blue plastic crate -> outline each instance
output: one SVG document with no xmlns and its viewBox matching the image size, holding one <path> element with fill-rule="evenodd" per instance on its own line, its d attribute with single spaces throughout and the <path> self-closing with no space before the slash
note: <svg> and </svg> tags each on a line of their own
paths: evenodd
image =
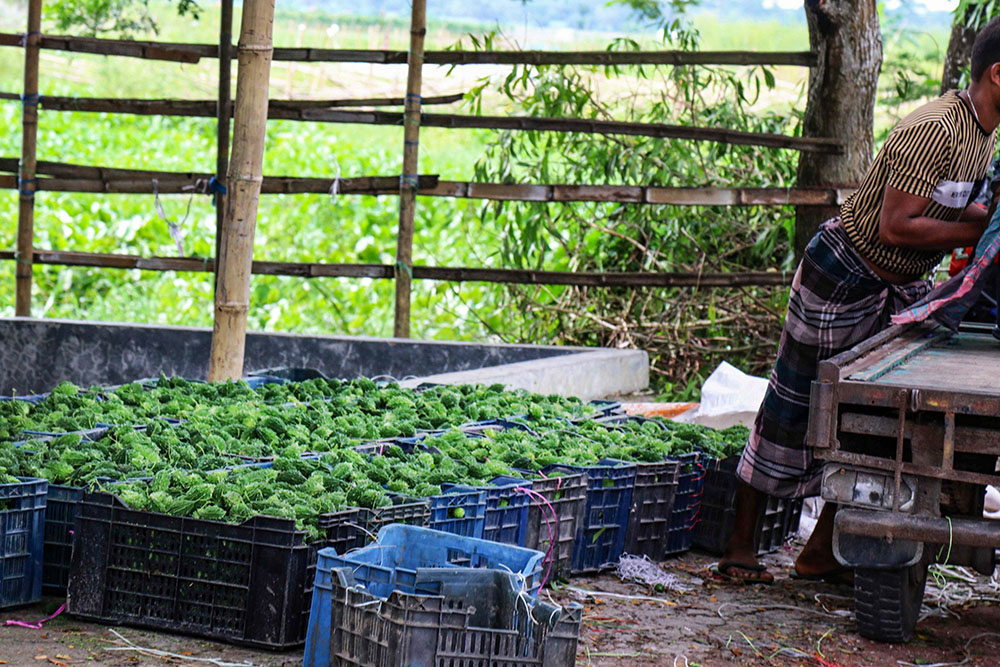
<svg viewBox="0 0 1000 667">
<path fill-rule="evenodd" d="M 542 472 L 547 475 L 559 471 L 575 473 L 585 472 L 587 476 L 587 495 L 582 524 L 578 526 L 574 546 L 571 573 L 576 574 L 596 572 L 616 564 L 623 552 L 636 472 L 635 464 L 606 460 L 592 466 L 572 466 L 556 464 L 545 467 Z"/>
<path fill-rule="evenodd" d="M 42 394 L 14 396 L 0 396 L 0 401 L 15 401 L 13 400 L 25 401 L 37 404 L 45 400 L 49 395 L 47 392 Z"/>
<path fill-rule="evenodd" d="M 702 460 L 703 454 L 696 452 L 670 458 L 680 462 L 680 467 L 673 511 L 671 515 L 667 534 L 665 555 L 681 553 L 690 549 L 693 543 L 694 529 L 697 519 L 705 476 L 705 469 Z"/>
<path fill-rule="evenodd" d="M 442 484 L 442 494 L 430 498 L 430 516 L 428 523 L 428 528 L 460 536 L 482 539 L 484 531 L 487 506 L 486 491 L 483 487 L 461 487 L 457 485 Z"/>
<path fill-rule="evenodd" d="M 533 598 L 537 595 L 541 583 L 543 554 L 538 551 L 455 535 L 425 528 L 400 524 L 391 524 L 380 529 L 376 542 L 339 556 L 333 548 L 321 549 L 331 567 L 350 567 L 356 580 L 375 596 L 385 598 L 394 590 L 415 594 L 436 594 L 435 590 L 423 590 L 417 584 L 417 570 L 423 568 L 452 568 L 497 569 L 510 572 L 524 580 L 525 588 Z"/>
<path fill-rule="evenodd" d="M 529 508 L 531 504 L 530 495 L 521 489 L 531 489 L 531 482 L 517 477 L 502 476 L 492 479 L 489 485 L 481 486 L 454 485 L 448 484 L 442 485 L 442 490 L 451 493 L 461 491 L 483 491 L 485 495 L 486 507 L 484 515 L 484 525 L 481 538 L 490 541 L 517 546 L 525 546 Z"/>
<path fill-rule="evenodd" d="M 0 573 L 0 608 L 15 606 L 35 602 L 41 599 L 44 527 L 48 481 L 43 479 L 19 478 L 18 483 L 0 484 Z"/>
<path fill-rule="evenodd" d="M 73 529 L 78 506 L 83 496 L 83 488 L 49 484 L 46 502 L 44 534 L 44 558 L 42 582 L 43 591 L 47 594 L 56 595 L 65 595 L 68 584 L 71 561 Z"/>
</svg>

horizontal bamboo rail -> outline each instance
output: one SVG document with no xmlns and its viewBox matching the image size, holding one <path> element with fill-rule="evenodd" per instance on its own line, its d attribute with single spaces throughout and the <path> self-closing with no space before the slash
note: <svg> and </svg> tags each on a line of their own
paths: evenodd
<svg viewBox="0 0 1000 667">
<path fill-rule="evenodd" d="M 413 266 L 413 279 L 458 282 L 481 282 L 511 284 L 533 284 L 602 287 L 647 287 L 654 288 L 687 287 L 700 288 L 754 286 L 784 286 L 790 284 L 793 274 L 783 271 L 716 273 L 602 273 L 442 267 Z M 213 258 L 183 257 L 158 257 L 146 258 L 134 255 L 42 250 L 35 249 L 34 262 L 38 264 L 157 271 L 214 272 Z M 342 264 L 271 262 L 254 260 L 252 274 L 305 277 L 336 277 L 393 279 L 395 267 L 391 265 L 369 264 Z M 15 253 L 10 251 L 0 251 L 0 261 L 14 261 Z"/>
<path fill-rule="evenodd" d="M 218 113 L 218 101 L 211 100 L 142 99 L 41 96 L 38 102 L 43 109 L 57 111 L 89 112 L 190 117 L 207 117 L 216 118 Z M 269 100 L 269 119 L 305 120 L 301 117 L 303 110 L 354 107 L 403 106 L 405 98 L 391 98 L 346 99 L 338 100 Z M 463 93 L 430 97 L 421 100 L 423 105 L 444 105 L 461 101 L 464 97 Z M 20 95 L 0 92 L 0 100 L 20 100 Z"/>
<path fill-rule="evenodd" d="M 435 127 L 510 130 L 576 132 L 600 134 L 616 134 L 710 141 L 739 145 L 751 145 L 816 152 L 839 153 L 842 149 L 841 142 L 833 139 L 801 138 L 769 133 L 755 133 L 713 128 L 562 118 L 500 117 L 439 114 L 423 114 L 421 124 Z M 336 107 L 403 105 L 404 98 L 374 98 L 353 100 L 308 100 L 304 101 L 274 100 L 269 103 L 268 119 L 384 125 L 403 125 L 403 114 L 396 112 L 364 111 L 336 111 Z M 217 102 L 203 100 L 82 98 L 43 96 L 40 100 L 41 107 L 48 110 L 195 117 L 217 117 Z M 447 104 L 462 100 L 462 93 L 423 99 L 422 104 Z M 0 92 L 0 99 L 15 100 L 20 96 Z"/>
<path fill-rule="evenodd" d="M 592 65 L 601 66 L 630 65 L 682 65 L 791 66 L 814 67 L 818 61 L 816 55 L 810 52 L 703 51 L 586 51 L 566 52 L 520 51 L 430 51 L 425 53 L 425 64 L 450 65 L 490 64 L 499 65 Z M 218 58 L 218 45 L 106 39 L 85 37 L 42 35 L 39 46 L 44 49 L 190 63 L 196 63 L 202 58 Z M 274 61 L 311 62 L 341 62 L 387 64 L 407 64 L 407 51 L 297 48 L 274 48 Z M 15 33 L 0 33 L 0 46 L 22 46 L 23 35 Z M 230 50 L 235 59 L 236 48 Z"/>
<path fill-rule="evenodd" d="M 499 184 L 437 180 L 437 175 L 423 175 L 420 182 L 420 196 L 507 201 L 542 202 L 606 202 L 661 205 L 718 206 L 839 206 L 853 191 L 854 187 L 806 188 L 679 188 L 651 186 L 597 185 Z M 36 170 L 43 176 L 38 182 L 38 191 L 143 194 L 154 194 L 153 178 L 158 181 L 154 191 L 163 194 L 180 194 L 205 191 L 212 174 L 120 169 L 40 161 Z M 334 180 L 327 178 L 265 176 L 262 190 L 263 194 L 287 194 L 330 193 Z M 398 176 L 343 178 L 337 180 L 337 195 L 398 195 Z M 0 172 L 16 173 L 18 164 L 17 158 L 0 158 Z M 0 189 L 17 189 L 16 178 L 0 175 Z"/>
<path fill-rule="evenodd" d="M 678 188 L 654 186 L 502 184 L 434 180 L 437 176 L 423 175 L 421 182 L 421 196 L 533 202 L 606 202 L 665 205 L 738 206 L 794 205 L 799 206 L 833 206 L 841 204 L 853 191 L 854 187 L 808 188 Z M 74 192 L 111 192 L 141 194 L 153 194 L 153 178 L 158 180 L 157 192 L 164 194 L 188 193 L 203 188 L 211 173 L 185 173 L 105 168 L 40 161 L 37 173 L 50 177 L 39 180 L 39 190 Z M 329 193 L 333 179 L 297 177 L 265 177 L 263 192 L 270 194 Z M 398 194 L 398 177 L 363 177 L 338 179 L 338 194 Z M 16 158 L 0 158 L 0 172 L 17 172 Z M 16 179 L 0 177 L 0 188 L 16 188 Z"/>
<path fill-rule="evenodd" d="M 134 194 L 170 194 L 211 193 L 210 183 L 214 173 L 186 173 L 94 167 L 44 161 L 38 161 L 37 173 L 46 177 L 38 178 L 37 187 L 38 191 Z M 329 178 L 265 176 L 261 190 L 262 194 L 398 194 L 399 176 L 384 176 L 333 179 Z M 420 188 L 433 189 L 439 184 L 437 175 L 420 175 Z M 0 158 L 0 172 L 17 172 L 17 160 L 11 158 Z M 0 188 L 16 187 L 16 178 L 13 183 L 0 176 Z"/>
<path fill-rule="evenodd" d="M 839 154 L 844 150 L 840 140 L 827 138 L 805 138 L 769 133 L 756 133 L 717 128 L 566 118 L 483 116 L 440 114 L 421 114 L 421 125 L 457 129 L 477 129 L 575 132 L 595 134 L 613 134 L 719 142 L 729 144 L 791 149 L 801 151 Z M 302 120 L 338 123 L 402 126 L 404 114 L 396 112 L 364 111 L 342 111 L 322 109 L 302 110 Z"/>
</svg>

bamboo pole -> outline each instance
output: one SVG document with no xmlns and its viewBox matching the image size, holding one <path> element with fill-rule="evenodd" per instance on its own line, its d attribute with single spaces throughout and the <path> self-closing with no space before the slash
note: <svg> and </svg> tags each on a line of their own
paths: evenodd
<svg viewBox="0 0 1000 667">
<path fill-rule="evenodd" d="M 639 123 L 585 119 L 505 116 L 480 116 L 445 114 L 422 114 L 420 121 L 423 127 L 441 127 L 455 129 L 478 129 L 565 132 L 575 132 L 591 134 L 612 134 L 693 140 L 789 149 L 801 151 L 838 154 L 843 151 L 843 141 L 833 138 L 802 138 L 773 133 L 746 132 L 724 128 L 699 127 L 652 123 Z M 313 109 L 301 111 L 302 120 L 352 124 L 391 125 L 397 126 L 405 122 L 405 113 L 377 111 L 345 111 L 330 109 Z"/>
<path fill-rule="evenodd" d="M 18 178 L 19 198 L 17 244 L 15 316 L 30 316 L 31 310 L 34 210 L 37 146 L 39 61 L 39 42 L 41 22 L 42 0 L 29 0 L 27 30 L 24 36 L 25 59 L 24 76 L 24 89 L 22 101 L 22 152 Z"/>
<path fill-rule="evenodd" d="M 63 111 L 87 111 L 143 115 L 190 116 L 217 116 L 217 101 L 201 100 L 93 98 L 79 98 L 46 96 L 40 101 L 43 109 Z M 269 101 L 269 119 L 304 120 L 300 112 L 313 109 L 326 109 L 350 107 L 404 106 L 404 97 L 394 98 L 373 98 L 314 100 L 295 100 L 275 99 Z M 464 97 L 463 93 L 424 98 L 423 104 L 443 105 L 461 101 Z M 19 96 L 0 93 L 0 99 L 19 99 Z"/>
<path fill-rule="evenodd" d="M 421 117 L 422 68 L 423 64 L 424 41 L 426 33 L 426 0 L 412 0 L 410 51 L 408 61 L 407 91 L 403 116 L 404 130 L 403 162 L 400 183 L 400 210 L 395 269 L 395 302 L 394 337 L 407 339 L 410 335 L 410 311 L 413 274 L 412 267 L 412 251 L 417 190 L 419 186 L 418 177 L 419 140 Z"/>
<path fill-rule="evenodd" d="M 243 368 L 254 238 L 259 197 L 263 176 L 263 160 L 267 115 L 268 89 L 273 42 L 274 0 L 244 0 L 238 54 L 238 71 L 234 118 L 233 150 L 227 180 L 229 191 L 219 256 L 214 325 L 208 378 L 212 381 L 233 380 L 242 376 Z"/>
<path fill-rule="evenodd" d="M 787 286 L 792 282 L 793 273 L 784 271 L 759 271 L 704 273 L 692 272 L 616 272 L 608 273 L 479 268 L 413 266 L 414 279 L 453 282 L 482 282 L 506 284 L 537 284 L 594 287 L 668 288 L 685 287 L 700 289 L 751 286 Z M 184 257 L 142 257 L 133 255 L 41 250 L 35 249 L 37 264 L 157 271 L 214 272 L 214 260 L 210 258 Z M 394 278 L 394 266 L 378 264 L 345 264 L 272 262 L 255 260 L 251 266 L 253 274 L 287 276 L 306 278 L 333 277 L 389 279 Z M 0 261 L 12 261 L 15 253 L 0 250 Z"/>
<path fill-rule="evenodd" d="M 89 112 L 190 117 L 218 117 L 218 100 L 145 99 L 45 96 L 40 99 L 41 109 L 56 111 Z M 394 98 L 371 98 L 324 100 L 269 100 L 268 119 L 304 121 L 303 112 L 307 110 L 355 107 L 404 106 L 404 97 Z M 441 105 L 454 103 L 463 99 L 465 94 L 459 93 L 422 99 L 422 105 Z M 0 100 L 20 101 L 20 95 L 0 92 Z M 230 104 L 230 119 L 232 113 Z"/>
<path fill-rule="evenodd" d="M 577 51 L 557 52 L 535 51 L 430 51 L 425 53 L 424 63 L 431 65 L 478 65 L 482 64 L 505 65 L 580 65 L 603 66 L 628 65 L 662 65 L 677 66 L 700 65 L 765 66 L 791 66 L 816 67 L 818 59 L 814 52 L 720 51 Z M 45 35 L 40 46 L 45 49 L 191 63 L 196 63 L 202 58 L 215 58 L 219 56 L 217 44 L 175 43 Z M 406 64 L 409 58 L 406 51 L 380 50 L 324 49 L 300 47 L 274 49 L 273 60 L 291 62 L 340 62 L 386 64 Z M 19 46 L 20 35 L 0 32 L 0 46 Z"/>
<path fill-rule="evenodd" d="M 217 108 L 217 161 L 216 178 L 224 186 L 229 164 L 230 122 L 232 116 L 231 99 L 231 62 L 233 11 L 233 0 L 222 0 L 220 23 L 219 64 L 219 78 Z M 215 256 L 220 256 L 221 231 L 224 227 L 226 207 L 226 195 L 220 190 L 215 193 L 216 220 L 215 241 Z M 217 288 L 218 274 L 213 283 L 213 289 Z"/>
<path fill-rule="evenodd" d="M 536 184 L 505 184 L 440 180 L 434 175 L 420 175 L 418 195 L 423 196 L 501 201 L 546 202 L 595 202 L 687 206 L 839 206 L 856 190 L 855 185 L 797 188 L 686 188 L 651 186 Z M 54 178 L 40 178 L 36 183 L 37 191 L 84 192 L 100 192 L 122 194 L 150 194 L 154 192 L 153 179 L 157 180 L 156 191 L 162 194 L 208 193 L 208 183 L 213 174 L 120 169 L 42 161 L 37 161 L 36 173 Z M 261 194 L 322 194 L 330 191 L 334 180 L 327 178 L 264 176 Z M 400 194 L 398 177 L 374 177 L 337 178 L 338 194 L 369 196 Z M 0 172 L 17 172 L 18 159 L 0 157 Z M 0 188 L 16 189 L 16 178 L 0 180 Z"/>
</svg>

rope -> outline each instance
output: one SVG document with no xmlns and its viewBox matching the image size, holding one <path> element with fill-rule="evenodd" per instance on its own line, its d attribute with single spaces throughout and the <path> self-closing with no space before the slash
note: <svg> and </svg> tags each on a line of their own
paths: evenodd
<svg viewBox="0 0 1000 667">
<path fill-rule="evenodd" d="M 38 31 L 28 31 L 30 32 L 23 33 L 20 38 L 19 46 L 26 47 L 28 38 L 35 35 L 41 35 L 42 33 Z"/>
<path fill-rule="evenodd" d="M 341 176 L 341 170 L 338 159 L 334 155 L 333 159 L 334 163 L 335 176 L 329 190 L 329 194 L 331 198 L 331 202 L 339 193 L 339 183 Z"/>
</svg>

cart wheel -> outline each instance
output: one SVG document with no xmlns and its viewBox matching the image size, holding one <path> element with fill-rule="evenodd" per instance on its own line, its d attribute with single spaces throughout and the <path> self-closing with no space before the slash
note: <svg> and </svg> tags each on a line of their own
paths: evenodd
<svg viewBox="0 0 1000 667">
<path fill-rule="evenodd" d="M 912 566 L 896 569 L 856 569 L 855 574 L 855 599 L 858 630 L 863 637 L 877 641 L 891 643 L 906 643 L 912 638 L 922 605 L 927 573 L 927 563 L 919 563 Z"/>
</svg>

